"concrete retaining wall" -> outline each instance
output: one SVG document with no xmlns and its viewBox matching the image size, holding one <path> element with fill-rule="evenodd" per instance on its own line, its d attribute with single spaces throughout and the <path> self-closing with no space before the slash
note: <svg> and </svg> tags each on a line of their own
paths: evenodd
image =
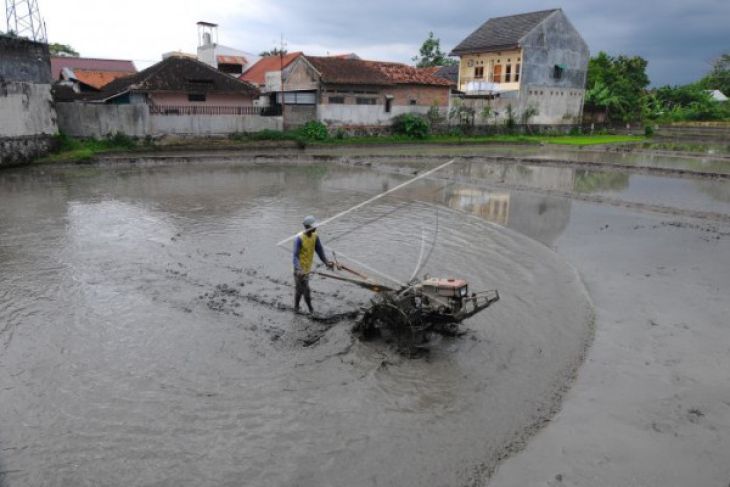
<svg viewBox="0 0 730 487">
<path fill-rule="evenodd" d="M 56 117 L 52 102 L 50 81 L 51 77 L 49 52 L 47 45 L 23 39 L 0 36 L 0 165 L 16 164 L 28 161 L 47 153 L 52 145 L 53 135 L 57 132 Z"/>
<path fill-rule="evenodd" d="M 120 133 L 135 137 L 143 137 L 148 134 L 149 118 L 147 105 L 113 105 L 78 103 L 72 102 L 68 103 L 57 103 L 56 108 L 58 115 L 59 130 L 72 137 L 102 138 L 109 134 Z"/>
<path fill-rule="evenodd" d="M 52 104 L 52 98 L 49 84 L 39 84 L 24 82 L 14 82 L 0 83 L 0 137 L 19 137 L 39 135 L 54 135 L 57 130 L 55 113 Z"/>
<path fill-rule="evenodd" d="M 47 44 L 34 42 L 26 39 L 0 35 L 0 79 L 6 82 L 24 82 L 38 84 L 50 84 L 52 80 L 50 64 L 50 56 Z"/>
<path fill-rule="evenodd" d="M 194 136 L 223 135 L 241 132 L 257 132 L 265 129 L 282 130 L 281 117 L 246 116 L 232 115 L 150 115 L 147 105 L 123 105 L 80 103 L 57 103 L 59 129 L 64 133 L 75 137 L 100 138 L 119 132 L 134 137 L 166 135 L 187 135 Z"/>
</svg>

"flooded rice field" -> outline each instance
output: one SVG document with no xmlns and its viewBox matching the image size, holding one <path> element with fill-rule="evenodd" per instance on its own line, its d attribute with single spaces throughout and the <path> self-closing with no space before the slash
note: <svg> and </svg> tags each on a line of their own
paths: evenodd
<svg viewBox="0 0 730 487">
<path fill-rule="evenodd" d="M 569 149 L 563 146 L 543 145 L 502 146 L 498 145 L 445 145 L 439 146 L 430 146 L 425 149 L 418 145 L 407 145 L 387 147 L 347 147 L 319 148 L 307 150 L 313 154 L 339 154 L 348 157 L 371 157 L 375 155 L 406 158 L 410 156 L 458 156 L 466 158 L 497 158 L 539 162 L 580 163 L 591 165 L 603 164 L 634 169 L 643 168 L 662 170 L 711 173 L 725 175 L 730 174 L 730 170 L 728 146 L 715 147 L 707 144 L 674 147 L 678 150 L 670 150 L 674 146 L 661 144 L 648 144 L 643 148 L 636 145 Z"/>
<path fill-rule="evenodd" d="M 424 272 L 437 276 L 466 278 L 473 291 L 498 288 L 503 299 L 463 324 L 463 337 L 433 339 L 426 356 L 408 360 L 381 342 L 360 342 L 351 335 L 353 312 L 370 300 L 366 291 L 316 278 L 312 284 L 319 320 L 292 314 L 291 254 L 274 243 L 298 230 L 303 215 L 330 216 L 406 180 L 409 175 L 331 164 L 255 164 L 243 162 L 206 165 L 76 166 L 8 170 L 0 173 L 0 467 L 1 485 L 299 485 L 469 485 L 481 483 L 497 464 L 555 413 L 592 337 L 593 307 L 579 276 L 567 262 L 549 248 L 570 220 L 571 200 L 522 190 L 497 192 L 437 179 L 420 181 L 321 229 L 320 234 L 329 251 L 404 281 L 413 273 L 421 248 L 429 249 Z M 545 175 L 543 183 L 560 185 L 560 175 Z"/>
</svg>

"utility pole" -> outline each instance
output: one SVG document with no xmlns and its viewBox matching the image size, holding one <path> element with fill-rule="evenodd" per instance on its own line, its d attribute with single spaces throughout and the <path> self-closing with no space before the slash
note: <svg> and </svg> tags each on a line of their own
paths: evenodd
<svg viewBox="0 0 730 487">
<path fill-rule="evenodd" d="M 34 41 L 39 42 L 46 43 L 47 39 L 45 22 L 41 18 L 37 0 L 5 0 L 6 20 L 7 29 L 6 30 L 8 34 L 12 33 L 19 37 L 25 37 Z"/>
<path fill-rule="evenodd" d="M 280 37 L 280 46 L 279 50 L 280 64 L 280 83 L 282 119 L 282 129 L 284 129 L 284 121 L 285 93 L 284 86 L 283 63 L 285 44 L 286 46 L 282 33 Z"/>
</svg>

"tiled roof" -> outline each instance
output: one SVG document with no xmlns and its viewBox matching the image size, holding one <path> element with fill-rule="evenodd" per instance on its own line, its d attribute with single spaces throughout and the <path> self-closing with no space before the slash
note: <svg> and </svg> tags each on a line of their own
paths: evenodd
<svg viewBox="0 0 730 487">
<path fill-rule="evenodd" d="M 317 57 L 307 56 L 306 58 L 315 69 L 320 73 L 322 81 L 326 83 L 361 85 L 378 85 L 409 84 L 432 85 L 448 86 L 449 82 L 440 78 L 435 77 L 428 72 L 418 68 L 399 63 L 375 61 L 369 61 L 336 57 Z"/>
<path fill-rule="evenodd" d="M 456 55 L 475 52 L 505 49 L 517 47 L 522 37 L 552 14 L 560 9 L 547 10 L 502 17 L 491 18 L 456 46 L 451 53 Z"/>
<path fill-rule="evenodd" d="M 459 64 L 454 64 L 447 66 L 439 67 L 434 74 L 436 76 L 450 81 L 454 86 L 458 81 Z"/>
<path fill-rule="evenodd" d="M 249 63 L 245 56 L 223 55 L 217 55 L 216 60 L 218 64 L 231 64 L 244 66 Z"/>
<path fill-rule="evenodd" d="M 335 54 L 327 57 L 332 57 L 350 59 L 362 59 L 355 53 L 343 53 L 339 54 Z"/>
<path fill-rule="evenodd" d="M 207 93 L 229 93 L 246 94 L 252 96 L 258 96 L 259 90 L 249 83 L 223 73 L 212 67 L 197 60 L 181 57 L 170 57 L 134 75 L 116 79 L 104 87 L 102 92 L 96 99 L 106 99 L 128 91 L 135 92 L 157 92 L 161 91 Z"/>
<path fill-rule="evenodd" d="M 77 70 L 79 69 L 73 71 L 75 79 L 98 90 L 112 81 L 121 77 L 127 76 L 131 73 L 116 72 L 112 71 L 99 71 Z"/>
<path fill-rule="evenodd" d="M 372 61 L 366 61 L 375 67 L 389 78 L 394 84 L 408 84 L 431 85 L 450 86 L 450 81 L 434 76 L 431 68 L 418 68 L 399 63 Z"/>
<path fill-rule="evenodd" d="M 64 67 L 73 70 L 82 70 L 102 72 L 107 72 L 136 73 L 137 71 L 132 61 L 128 60 L 100 59 L 65 56 L 51 56 L 51 68 L 53 79 L 58 80 Z"/>
<path fill-rule="evenodd" d="M 351 59 L 336 57 L 324 57 L 306 56 L 306 58 L 315 69 L 320 73 L 322 81 L 326 83 L 364 85 L 388 85 L 392 84 L 391 80 L 368 62 L 357 59 Z"/>
<path fill-rule="evenodd" d="M 267 72 L 276 71 L 280 71 L 281 65 L 285 68 L 301 55 L 301 52 L 295 52 L 284 55 L 282 60 L 278 55 L 262 57 L 261 59 L 240 76 L 240 79 L 244 80 L 256 85 L 265 85 L 265 76 Z"/>
</svg>

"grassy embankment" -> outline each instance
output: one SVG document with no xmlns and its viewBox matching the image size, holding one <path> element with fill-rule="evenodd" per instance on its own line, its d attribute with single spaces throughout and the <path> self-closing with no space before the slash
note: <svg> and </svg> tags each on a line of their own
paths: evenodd
<svg viewBox="0 0 730 487">
<path fill-rule="evenodd" d="M 263 142 L 272 143 L 269 147 L 276 148 L 276 142 L 287 144 L 296 143 L 299 148 L 310 146 L 386 145 L 391 144 L 452 144 L 456 145 L 479 144 L 550 144 L 574 146 L 582 146 L 645 141 L 645 136 L 608 135 L 504 135 L 469 136 L 459 135 L 433 135 L 420 139 L 397 135 L 385 136 L 331 137 L 320 140 L 315 140 L 304 136 L 298 131 L 266 131 L 252 134 L 235 134 L 227 139 L 211 139 L 181 140 L 176 144 L 169 143 L 164 145 L 154 143 L 151 139 L 138 140 L 119 134 L 99 140 L 93 139 L 76 139 L 63 135 L 58 136 L 56 151 L 37 162 L 63 162 L 92 160 L 96 155 L 104 153 L 144 151 L 165 151 L 179 147 L 201 149 L 235 149 L 239 147 L 253 147 Z"/>
</svg>

